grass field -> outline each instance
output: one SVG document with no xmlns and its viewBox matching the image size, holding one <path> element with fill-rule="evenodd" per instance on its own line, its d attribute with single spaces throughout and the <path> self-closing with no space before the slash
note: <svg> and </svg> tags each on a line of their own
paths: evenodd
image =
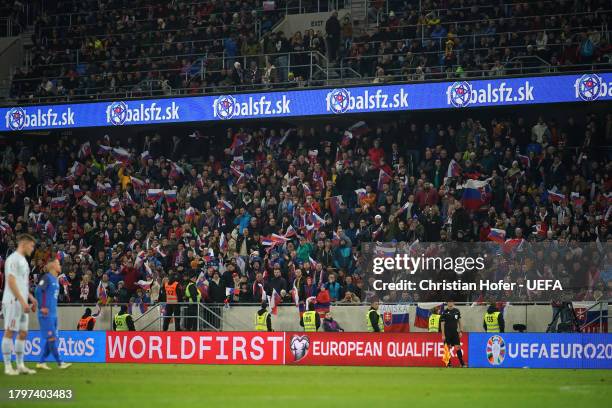
<svg viewBox="0 0 612 408">
<path fill-rule="evenodd" d="M 274 406 L 298 408 L 351 407 L 466 407 L 581 407 L 608 406 L 612 398 L 612 371 L 600 370 L 475 369 L 413 368 L 234 366 L 106 364 L 76 364 L 64 371 L 57 370 L 55 364 L 49 364 L 55 370 L 40 372 L 31 376 L 8 377 L 0 374 L 1 407 L 64 407 L 71 406 L 89 408 L 158 407 L 267 407 Z M 70 402 L 47 402 L 6 401 L 7 388 L 59 388 L 73 388 L 75 398 Z"/>
</svg>

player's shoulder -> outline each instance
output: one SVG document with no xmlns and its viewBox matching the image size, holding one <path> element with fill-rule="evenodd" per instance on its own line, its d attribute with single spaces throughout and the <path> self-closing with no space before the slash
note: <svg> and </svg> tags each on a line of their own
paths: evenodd
<svg viewBox="0 0 612 408">
<path fill-rule="evenodd" d="M 23 256 L 16 251 L 12 252 L 7 258 L 5 263 L 7 267 L 11 270 L 19 266 L 23 258 Z"/>
<path fill-rule="evenodd" d="M 42 275 L 38 283 L 38 286 L 42 288 L 45 288 L 49 283 L 48 274 L 43 274 L 45 275 Z"/>
</svg>

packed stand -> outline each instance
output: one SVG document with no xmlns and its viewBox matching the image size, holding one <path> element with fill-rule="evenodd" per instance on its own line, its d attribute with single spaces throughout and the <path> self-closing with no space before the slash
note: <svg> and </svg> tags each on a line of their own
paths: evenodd
<svg viewBox="0 0 612 408">
<path fill-rule="evenodd" d="M 368 11 L 369 21 L 378 21 L 375 31 L 356 36 L 352 42 L 346 41 L 343 62 L 364 76 L 373 77 L 376 82 L 405 80 L 420 81 L 428 79 L 499 76 L 515 74 L 554 72 L 590 68 L 603 69 L 611 67 L 612 48 L 609 42 L 608 26 L 612 12 L 611 4 L 606 0 L 528 1 L 507 1 L 492 4 L 476 0 L 460 1 L 423 1 L 419 11 L 419 2 L 390 2 L 389 9 L 384 8 L 384 2 L 372 2 Z"/>
<path fill-rule="evenodd" d="M 172 1 L 152 0 L 143 1 L 98 0 L 80 2 L 64 1 L 50 2 L 43 15 L 37 19 L 33 36 L 32 65 L 30 69 L 18 69 L 13 78 L 11 96 L 26 101 L 35 97 L 43 97 L 49 100 L 84 99 L 124 94 L 130 97 L 155 94 L 163 96 L 176 87 L 188 93 L 201 92 L 202 88 L 232 80 L 231 63 L 225 71 L 223 52 L 229 57 L 241 54 L 262 54 L 259 33 L 266 33 L 280 17 L 279 8 L 285 6 L 283 1 L 275 1 L 275 7 L 262 9 L 260 1 L 216 1 L 188 0 Z"/>
<path fill-rule="evenodd" d="M 542 118 L 532 123 L 504 118 L 466 119 L 456 122 L 396 121 L 385 125 L 358 123 L 345 130 L 329 124 L 322 128 L 227 128 L 221 136 L 196 130 L 188 136 L 164 138 L 155 133 L 142 139 L 101 137 L 87 142 L 62 135 L 57 143 L 4 141 L 1 158 L 2 198 L 0 229 L 0 250 L 4 260 L 15 247 L 15 235 L 26 231 L 40 239 L 32 261 L 32 285 L 36 284 L 46 260 L 58 256 L 63 266 L 61 301 L 77 303 L 110 302 L 145 304 L 158 301 L 161 287 L 168 279 L 195 280 L 207 303 L 256 302 L 276 292 L 286 303 L 315 296 L 321 302 L 360 303 L 373 295 L 363 278 L 359 255 L 361 242 L 489 241 L 492 228 L 504 231 L 505 238 L 558 242 L 609 242 L 612 196 L 609 158 L 598 147 L 612 142 L 612 115 L 562 119 Z M 581 297 L 588 300 L 611 296 L 612 274 L 608 271 L 596 277 Z M 477 204 L 466 202 L 460 188 L 472 180 L 487 184 L 487 192 Z M 196 158 L 203 150 L 210 156 L 203 161 Z"/>
<path fill-rule="evenodd" d="M 179 94 L 194 94 L 268 88 L 302 87 L 321 84 L 329 66 L 332 76 L 360 77 L 375 82 L 411 81 L 583 70 L 610 69 L 612 52 L 608 28 L 612 8 L 606 0 L 587 0 L 508 2 L 497 5 L 482 4 L 478 0 L 440 2 L 392 1 L 369 3 L 367 27 L 354 24 L 349 14 L 334 13 L 322 28 L 293 33 L 271 32 L 273 24 L 283 16 L 284 2 L 275 2 L 273 9 L 261 8 L 259 2 L 194 2 L 190 0 L 174 2 L 153 1 L 125 2 L 107 0 L 100 9 L 97 4 L 60 2 L 36 23 L 32 68 L 16 70 L 10 96 L 24 103 L 42 98 L 49 101 Z"/>
</svg>

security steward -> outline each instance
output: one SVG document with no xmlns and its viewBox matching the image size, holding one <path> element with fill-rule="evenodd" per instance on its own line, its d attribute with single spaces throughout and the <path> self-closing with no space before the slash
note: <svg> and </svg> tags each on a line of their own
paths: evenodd
<svg viewBox="0 0 612 408">
<path fill-rule="evenodd" d="M 159 303 L 165 303 L 165 312 L 163 326 L 163 331 L 167 331 L 171 320 L 174 318 L 175 331 L 180 331 L 180 308 L 178 304 L 180 300 L 179 291 L 179 284 L 177 276 L 175 274 L 171 274 L 167 281 L 163 283 L 163 290 L 160 291 Z"/>
<path fill-rule="evenodd" d="M 92 315 L 92 310 L 89 308 L 85 308 L 85 312 L 79 321 L 77 325 L 77 330 L 80 331 L 92 331 L 94 328 L 96 320 Z"/>
<path fill-rule="evenodd" d="M 134 323 L 132 317 L 129 313 L 126 305 L 122 305 L 118 314 L 114 316 L 113 325 L 113 330 L 118 331 L 135 331 Z"/>
<path fill-rule="evenodd" d="M 440 308 L 441 307 L 437 306 L 436 307 L 432 309 L 430 316 L 428 320 L 428 332 L 436 332 L 436 333 L 440 331 L 440 319 L 441 317 L 440 312 Z"/>
<path fill-rule="evenodd" d="M 498 310 L 495 304 L 491 303 L 488 308 L 484 316 L 483 323 L 483 327 L 486 332 L 495 333 L 504 332 L 505 328 L 505 322 L 502 314 Z"/>
<path fill-rule="evenodd" d="M 184 301 L 189 303 L 186 311 L 187 317 L 184 318 L 185 329 L 189 331 L 193 331 L 197 330 L 197 318 L 199 309 L 198 305 L 201 301 L 202 296 L 200 291 L 196 284 L 197 277 L 194 274 L 190 276 L 185 274 L 186 284 L 184 294 Z"/>
<path fill-rule="evenodd" d="M 255 319 L 255 331 L 265 331 L 272 332 L 273 330 L 272 326 L 271 315 L 268 310 L 268 305 L 265 301 L 261 303 L 261 308 L 256 312 Z"/>
<path fill-rule="evenodd" d="M 373 300 L 369 309 L 366 314 L 366 324 L 368 332 L 384 332 L 384 323 L 383 319 L 378 312 L 379 306 L 379 300 Z"/>
<path fill-rule="evenodd" d="M 304 329 L 305 332 L 317 332 L 321 324 L 321 319 L 319 314 L 315 310 L 315 306 L 313 302 L 308 305 L 308 310 L 304 312 L 300 320 L 300 324 Z"/>
</svg>

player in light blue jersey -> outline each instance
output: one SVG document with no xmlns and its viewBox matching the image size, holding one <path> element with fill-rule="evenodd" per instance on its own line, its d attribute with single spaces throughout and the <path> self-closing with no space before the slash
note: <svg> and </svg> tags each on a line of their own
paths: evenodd
<svg viewBox="0 0 612 408">
<path fill-rule="evenodd" d="M 59 291 L 59 285 L 58 276 L 61 270 L 60 261 L 56 259 L 46 264 L 46 269 L 47 273 L 43 275 L 36 288 L 35 293 L 39 306 L 38 318 L 40 326 L 41 337 L 45 342 L 41 355 L 40 360 L 36 367 L 40 369 L 50 370 L 45 361 L 49 354 L 53 355 L 61 370 L 67 368 L 72 365 L 61 361 L 58 350 L 58 340 L 59 342 L 58 329 L 57 306 Z"/>
</svg>

